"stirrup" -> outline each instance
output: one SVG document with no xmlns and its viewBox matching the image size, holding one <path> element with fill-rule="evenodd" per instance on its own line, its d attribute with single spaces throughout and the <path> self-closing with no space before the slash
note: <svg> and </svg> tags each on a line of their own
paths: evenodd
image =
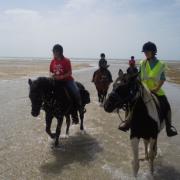
<svg viewBox="0 0 180 180">
<path fill-rule="evenodd" d="M 118 128 L 120 130 L 125 132 L 129 130 L 130 129 L 130 125 L 126 123 L 128 122 L 127 121 L 123 121 L 122 124 L 121 122 Z M 123 124 L 124 124 L 124 126 L 120 126 Z"/>
</svg>

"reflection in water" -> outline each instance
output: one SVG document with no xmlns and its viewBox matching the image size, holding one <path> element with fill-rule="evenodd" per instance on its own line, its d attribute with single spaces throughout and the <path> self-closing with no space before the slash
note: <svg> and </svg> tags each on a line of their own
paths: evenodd
<svg viewBox="0 0 180 180">
<path fill-rule="evenodd" d="M 43 173 L 47 174 L 51 173 L 60 174 L 63 169 L 68 167 L 69 166 L 76 168 L 76 164 L 80 164 L 82 166 L 88 166 L 90 162 L 91 162 L 96 158 L 96 154 L 102 151 L 102 147 L 99 144 L 96 139 L 90 136 L 89 134 L 83 135 L 80 134 L 80 135 L 73 137 L 71 137 L 65 140 L 61 139 L 61 143 L 62 149 L 54 149 L 53 147 L 52 152 L 51 152 L 54 157 L 54 159 L 52 162 L 48 162 L 41 166 L 41 171 L 42 169 Z"/>
</svg>

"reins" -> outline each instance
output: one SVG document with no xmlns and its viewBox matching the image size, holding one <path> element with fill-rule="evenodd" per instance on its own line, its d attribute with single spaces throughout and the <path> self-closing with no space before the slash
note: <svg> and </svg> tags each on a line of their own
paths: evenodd
<svg viewBox="0 0 180 180">
<path fill-rule="evenodd" d="M 131 111 L 131 114 L 133 112 L 138 100 L 139 99 L 137 98 L 142 96 L 142 90 L 141 92 L 140 90 L 139 95 L 136 99 L 136 96 L 138 92 L 136 94 L 134 97 L 134 104 L 133 102 L 130 106 L 128 103 L 123 104 L 123 105 L 122 109 L 126 112 L 127 111 Z M 119 119 L 121 122 L 121 123 L 125 122 L 125 119 L 124 121 L 120 114 L 120 109 L 122 108 L 117 108 L 117 112 Z M 126 102 L 128 98 L 129 100 L 130 98 L 129 96 L 127 99 L 126 97 Z M 132 108 L 129 107 L 132 106 Z"/>
</svg>

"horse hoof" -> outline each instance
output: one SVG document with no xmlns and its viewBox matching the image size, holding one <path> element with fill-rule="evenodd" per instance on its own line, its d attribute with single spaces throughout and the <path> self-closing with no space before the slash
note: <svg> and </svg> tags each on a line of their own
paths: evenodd
<svg viewBox="0 0 180 180">
<path fill-rule="evenodd" d="M 65 137 L 65 139 L 69 138 L 69 134 L 66 134 Z"/>
<path fill-rule="evenodd" d="M 51 136 L 52 139 L 55 139 L 56 137 L 56 133 L 52 133 Z"/>
<path fill-rule="evenodd" d="M 56 148 L 58 145 L 59 147 L 59 140 L 57 138 L 54 143 Z"/>
</svg>

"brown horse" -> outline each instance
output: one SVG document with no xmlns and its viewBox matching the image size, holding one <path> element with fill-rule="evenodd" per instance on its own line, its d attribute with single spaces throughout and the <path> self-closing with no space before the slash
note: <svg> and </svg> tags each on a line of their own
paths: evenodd
<svg viewBox="0 0 180 180">
<path fill-rule="evenodd" d="M 96 87 L 98 94 L 98 98 L 100 99 L 98 99 L 100 103 L 104 103 L 104 102 L 106 98 L 110 83 L 112 83 L 112 77 L 110 72 L 106 69 L 102 69 L 104 68 L 98 70 L 94 73 L 93 80 L 93 81 Z"/>
</svg>

